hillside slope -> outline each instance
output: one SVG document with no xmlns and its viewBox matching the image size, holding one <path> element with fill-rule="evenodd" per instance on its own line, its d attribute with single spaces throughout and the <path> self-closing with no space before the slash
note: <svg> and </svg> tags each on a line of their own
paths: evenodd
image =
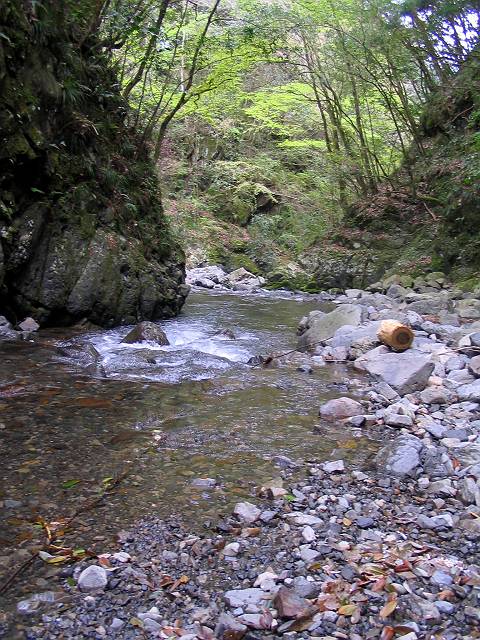
<svg viewBox="0 0 480 640">
<path fill-rule="evenodd" d="M 42 324 L 70 324 L 82 318 L 107 326 L 176 315 L 185 298 L 183 254 L 171 237 L 163 213 L 155 174 L 144 143 L 126 123 L 127 108 L 120 96 L 116 79 L 101 49 L 94 29 L 90 29 L 92 3 L 46 1 L 30 5 L 19 0 L 5 0 L 0 7 L 0 309 L 14 319 L 31 314 Z"/>
<path fill-rule="evenodd" d="M 353 207 L 344 224 L 329 244 L 316 247 L 311 258 L 316 270 L 316 281 L 320 287 L 364 286 L 385 275 L 396 273 L 418 275 L 426 271 L 443 271 L 453 280 L 468 287 L 479 286 L 480 276 L 480 62 L 475 52 L 457 76 L 434 94 L 425 110 L 420 124 L 422 152 L 413 148 L 399 171 L 384 182 L 376 193 Z"/>
</svg>

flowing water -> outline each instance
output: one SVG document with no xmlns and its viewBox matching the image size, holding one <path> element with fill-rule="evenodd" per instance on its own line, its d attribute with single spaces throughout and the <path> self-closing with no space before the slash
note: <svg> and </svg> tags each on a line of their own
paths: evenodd
<svg viewBox="0 0 480 640">
<path fill-rule="evenodd" d="M 123 482 L 94 508 L 83 512 L 70 535 L 70 543 L 104 550 L 116 532 L 146 514 L 169 515 L 176 512 L 196 526 L 215 519 L 236 501 L 251 496 L 253 487 L 279 475 L 272 458 L 283 454 L 294 460 L 341 457 L 362 465 L 369 460 L 377 445 L 360 433 L 338 425 L 322 424 L 317 416 L 321 401 L 346 393 L 342 386 L 351 374 L 342 364 L 316 369 L 312 375 L 296 370 L 295 366 L 266 369 L 246 364 L 253 355 L 287 351 L 295 347 L 295 327 L 302 316 L 319 306 L 318 302 L 265 294 L 245 296 L 222 293 L 192 293 L 180 318 L 160 323 L 170 341 L 169 347 L 120 343 L 129 328 L 78 333 L 65 330 L 43 330 L 32 341 L 0 343 L 0 462 L 2 517 L 0 528 L 0 570 L 12 571 L 12 558 L 18 562 L 37 541 L 38 531 L 32 524 L 39 517 L 49 521 L 69 516 L 100 493 L 112 479 L 126 473 Z M 93 344 L 101 356 L 100 367 L 83 368 L 81 355 L 88 344 Z M 210 477 L 217 482 L 214 488 L 196 488 L 193 479 Z M 234 340 L 217 333 L 227 328 L 235 334 Z"/>
</svg>

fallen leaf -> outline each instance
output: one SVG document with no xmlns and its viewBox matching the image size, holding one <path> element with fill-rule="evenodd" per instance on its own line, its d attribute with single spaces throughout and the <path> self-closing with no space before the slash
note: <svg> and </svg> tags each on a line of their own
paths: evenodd
<svg viewBox="0 0 480 640">
<path fill-rule="evenodd" d="M 392 640 L 395 634 L 395 631 L 393 627 L 389 626 L 385 626 L 382 630 L 381 637 L 380 635 L 380 640 Z"/>
<path fill-rule="evenodd" d="M 386 603 L 380 612 L 380 617 L 385 618 L 389 616 L 394 612 L 396 608 L 398 603 L 396 598 L 394 598 Z"/>
<path fill-rule="evenodd" d="M 358 608 L 357 605 L 353 604 L 342 605 L 338 610 L 337 613 L 341 615 L 351 616 L 352 615 L 356 612 Z"/>
<path fill-rule="evenodd" d="M 386 577 L 382 577 L 375 581 L 375 582 L 371 589 L 373 592 L 377 593 L 381 591 L 385 588 L 386 582 Z"/>
<path fill-rule="evenodd" d="M 71 479 L 62 483 L 62 488 L 66 490 L 67 490 L 74 487 L 81 482 L 79 479 Z"/>
</svg>

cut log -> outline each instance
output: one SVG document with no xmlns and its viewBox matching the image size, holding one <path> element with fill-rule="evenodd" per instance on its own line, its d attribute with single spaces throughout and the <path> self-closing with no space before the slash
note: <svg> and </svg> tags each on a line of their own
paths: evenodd
<svg viewBox="0 0 480 640">
<path fill-rule="evenodd" d="M 383 321 L 381 324 L 377 334 L 380 341 L 388 346 L 389 346 L 397 351 L 403 351 L 408 349 L 411 347 L 414 337 L 412 330 L 407 326 L 393 319 Z"/>
</svg>

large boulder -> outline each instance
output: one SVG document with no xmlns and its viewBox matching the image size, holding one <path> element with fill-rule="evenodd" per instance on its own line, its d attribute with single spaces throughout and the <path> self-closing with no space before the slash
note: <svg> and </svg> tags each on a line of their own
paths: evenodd
<svg viewBox="0 0 480 640">
<path fill-rule="evenodd" d="M 352 327 L 356 327 L 361 324 L 363 310 L 361 306 L 349 304 L 341 304 L 334 311 L 321 315 L 316 312 L 310 313 L 304 326 L 303 331 L 299 338 L 298 347 L 300 351 L 308 350 L 312 348 L 316 345 L 333 337 L 339 328 L 348 325 Z"/>
<path fill-rule="evenodd" d="M 211 266 L 194 268 L 187 271 L 186 276 L 186 280 L 187 284 L 194 285 L 202 287 L 211 288 L 216 284 L 222 284 L 227 274 L 221 267 L 214 265 Z M 212 283 L 207 285 L 206 283 Z"/>
<path fill-rule="evenodd" d="M 442 293 L 436 294 L 413 294 L 408 297 L 409 303 L 405 309 L 413 311 L 421 315 L 432 315 L 437 316 L 450 309 L 451 305 L 450 296 L 446 293 Z"/>
<path fill-rule="evenodd" d="M 356 328 L 349 326 L 340 327 L 332 338 L 326 341 L 327 345 L 334 347 L 345 347 L 349 348 L 354 344 L 366 339 L 372 342 L 379 342 L 377 334 L 382 321 L 374 321 L 365 326 L 360 326 Z"/>
<path fill-rule="evenodd" d="M 399 477 L 410 476 L 414 475 L 420 464 L 420 455 L 423 448 L 421 440 L 415 436 L 402 434 L 396 438 L 393 442 L 390 442 L 379 451 L 375 459 L 376 465 L 379 471 Z"/>
<path fill-rule="evenodd" d="M 455 310 L 459 316 L 463 319 L 473 319 L 475 320 L 480 319 L 480 300 L 472 298 L 473 299 L 466 299 L 458 300 L 455 306 Z"/>
<path fill-rule="evenodd" d="M 392 352 L 386 346 L 379 346 L 356 359 L 354 365 L 357 369 L 368 372 L 376 378 L 385 382 L 402 395 L 422 390 L 427 386 L 428 380 L 434 369 L 434 365 L 426 355 L 414 348 L 401 353 Z"/>
<path fill-rule="evenodd" d="M 155 323 L 147 321 L 143 321 L 138 324 L 123 338 L 122 342 L 128 344 L 144 342 L 148 342 L 157 344 L 161 346 L 170 345 L 169 341 L 163 330 Z"/>
<path fill-rule="evenodd" d="M 239 291 L 244 290 L 252 290 L 260 287 L 264 285 L 266 281 L 263 277 L 256 276 L 245 269 L 246 268 L 241 267 L 228 274 L 224 279 L 223 283 L 227 286 Z"/>
</svg>

